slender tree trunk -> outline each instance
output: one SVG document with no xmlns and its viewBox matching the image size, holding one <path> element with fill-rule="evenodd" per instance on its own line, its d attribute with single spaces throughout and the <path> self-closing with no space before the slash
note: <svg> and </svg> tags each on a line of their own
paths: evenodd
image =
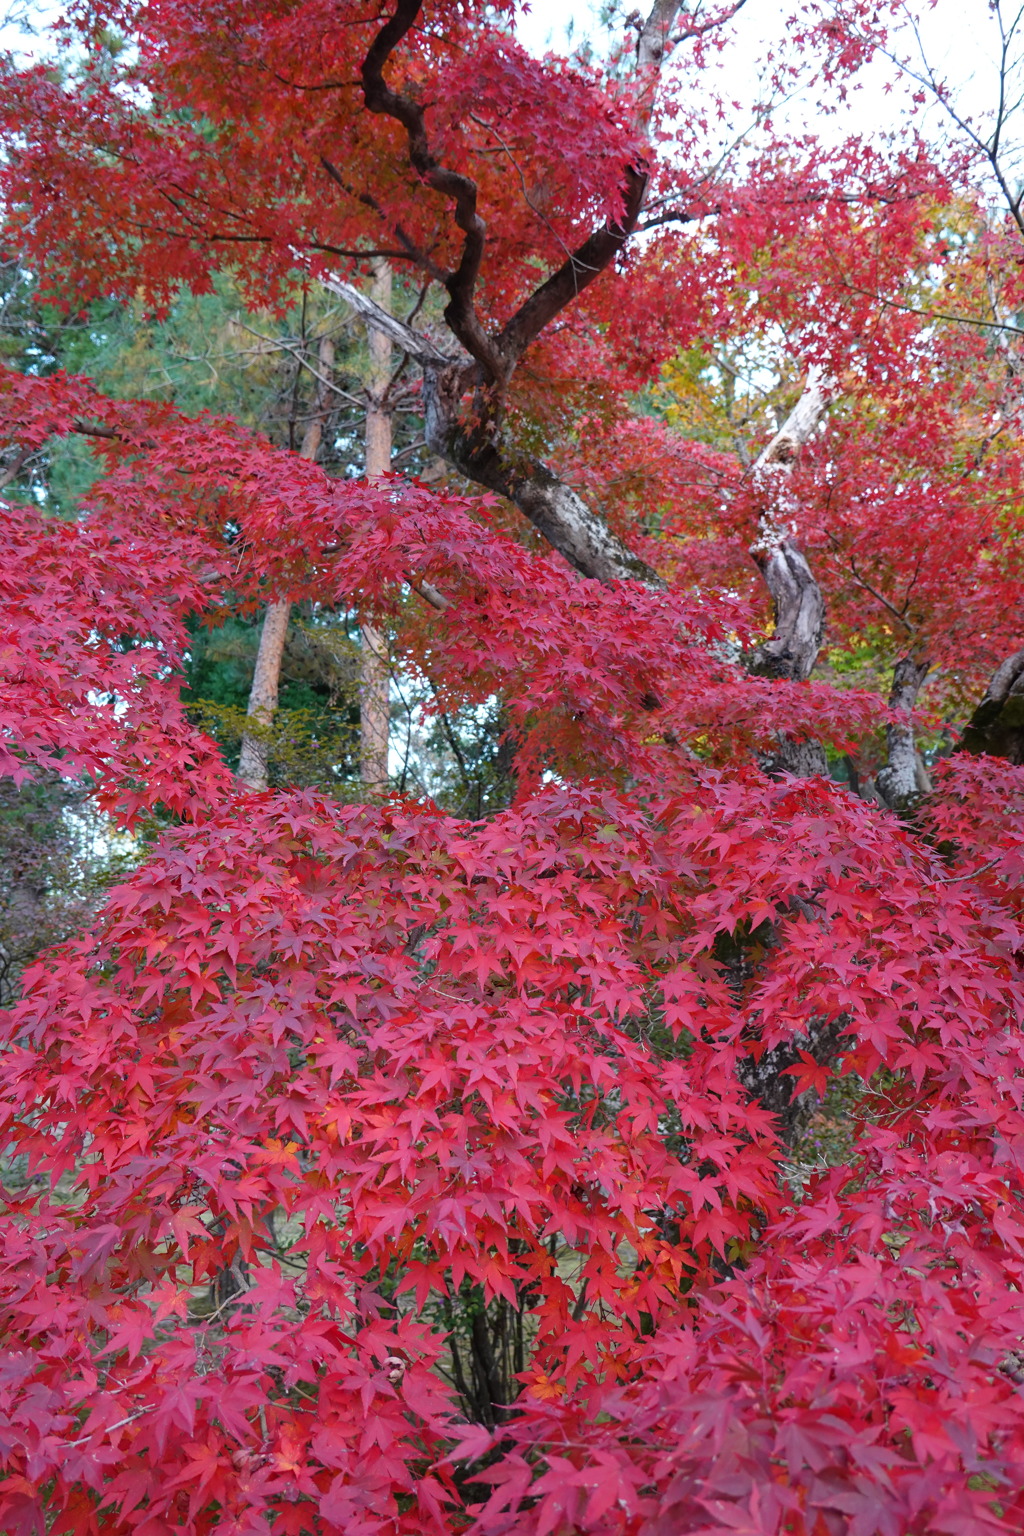
<svg viewBox="0 0 1024 1536">
<path fill-rule="evenodd" d="M 247 715 L 257 726 L 269 728 L 277 707 L 281 665 L 292 603 L 287 599 L 268 604 L 262 626 L 254 674 L 248 704 Z M 268 746 L 263 736 L 246 732 L 242 740 L 237 777 L 252 790 L 264 790 L 268 784 Z"/>
<path fill-rule="evenodd" d="M 915 796 L 932 788 L 916 748 L 914 733 L 909 717 L 929 670 L 929 663 L 907 655 L 895 665 L 889 703 L 908 717 L 905 723 L 887 725 L 888 763 L 877 773 L 876 786 L 879 795 L 890 808 L 898 810 L 907 806 Z"/>
<path fill-rule="evenodd" d="M 388 783 L 388 759 L 390 712 L 390 669 L 385 635 L 374 625 L 364 623 L 361 633 L 360 730 L 360 756 L 361 776 L 365 792 L 372 796 L 386 794 Z M 366 477 L 370 480 L 390 472 L 392 448 L 392 413 L 388 395 L 391 373 L 392 346 L 389 337 L 376 327 L 367 326 L 370 367 L 367 383 L 367 410 L 365 444 Z M 390 311 L 392 296 L 392 273 L 388 262 L 378 258 L 373 264 L 372 299 L 381 310 Z"/>
<path fill-rule="evenodd" d="M 268 782 L 268 746 L 264 732 L 269 728 L 277 708 L 282 660 L 287 636 L 292 601 L 284 599 L 268 604 L 261 633 L 247 714 L 262 730 L 257 734 L 244 734 L 242 742 L 237 775 L 240 781 L 253 790 L 266 790 Z M 320 378 L 318 382 L 313 406 L 300 449 L 300 457 L 315 461 L 321 445 L 324 424 L 330 413 L 331 399 L 329 384 L 333 371 L 335 351 L 333 341 L 325 335 L 320 342 L 318 352 Z"/>
</svg>

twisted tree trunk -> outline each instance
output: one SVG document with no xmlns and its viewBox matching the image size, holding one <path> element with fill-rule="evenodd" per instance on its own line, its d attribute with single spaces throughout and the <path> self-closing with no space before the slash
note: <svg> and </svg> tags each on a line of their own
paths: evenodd
<svg viewBox="0 0 1024 1536">
<path fill-rule="evenodd" d="M 824 637 L 825 611 L 823 597 L 806 559 L 793 540 L 786 513 L 797 511 L 792 502 L 791 469 L 837 394 L 832 383 L 812 367 L 800 397 L 786 421 L 755 461 L 751 473 L 766 501 L 760 520 L 759 536 L 751 551 L 773 599 L 774 627 L 771 637 L 756 648 L 750 668 L 757 675 L 788 681 L 805 681 L 813 669 Z M 827 760 L 823 747 L 815 740 L 780 735 L 776 749 L 765 765 L 770 772 L 787 772 L 802 778 L 827 774 Z"/>
<path fill-rule="evenodd" d="M 824 600 L 804 556 L 795 544 L 787 524 L 787 513 L 793 512 L 791 479 L 793 466 L 837 394 L 832 383 L 812 367 L 800 397 L 781 428 L 761 452 L 750 471 L 757 487 L 763 492 L 766 504 L 760 519 L 759 536 L 751 552 L 773 597 L 775 625 L 773 635 L 757 649 L 753 670 L 762 675 L 794 681 L 806 681 L 815 665 L 824 634 Z"/>
</svg>

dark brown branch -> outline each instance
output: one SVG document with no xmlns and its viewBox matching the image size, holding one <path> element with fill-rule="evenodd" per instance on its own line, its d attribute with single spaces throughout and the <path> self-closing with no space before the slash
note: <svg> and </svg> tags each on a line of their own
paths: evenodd
<svg viewBox="0 0 1024 1536">
<path fill-rule="evenodd" d="M 571 254 L 558 270 L 530 295 L 503 328 L 498 338 L 498 346 L 510 369 L 519 360 L 528 346 L 553 318 L 591 284 L 614 260 L 636 228 L 648 183 L 647 170 L 640 166 L 630 166 L 625 173 L 625 205 L 621 218 L 593 233 Z"/>
<path fill-rule="evenodd" d="M 660 586 L 657 575 L 618 538 L 572 489 L 532 457 L 507 450 L 500 437 L 503 389 L 526 348 L 545 326 L 614 260 L 637 223 L 647 188 L 647 167 L 637 163 L 624 168 L 625 205 L 621 217 L 591 234 L 519 309 L 496 340 L 485 335 L 473 307 L 474 290 L 484 251 L 485 226 L 477 211 L 477 188 L 471 180 L 442 166 L 431 152 L 421 106 L 389 88 L 382 74 L 394 49 L 411 30 L 420 12 L 420 0 L 397 0 L 395 12 L 376 37 L 363 64 L 364 96 L 368 110 L 390 116 L 406 130 L 410 163 L 428 186 L 455 201 L 456 221 L 465 238 L 459 267 L 444 279 L 450 297 L 444 319 L 474 361 L 443 358 L 407 327 L 398 327 L 393 318 L 373 313 L 362 300 L 351 299 L 372 324 L 386 331 L 424 366 L 425 437 L 430 447 L 472 480 L 511 499 L 554 548 L 582 574 L 598 580 L 634 579 Z M 672 44 L 671 31 L 680 0 L 655 0 L 637 46 L 641 88 L 635 121 L 639 139 L 647 132 L 660 67 Z M 476 392 L 475 411 L 468 421 L 461 416 L 461 401 L 467 390 Z M 325 285 L 347 296 L 349 286 L 331 278 Z"/>
<path fill-rule="evenodd" d="M 22 449 L 9 466 L 0 473 L 0 489 L 5 488 L 17 478 L 32 454 L 32 449 Z"/>
<path fill-rule="evenodd" d="M 78 434 L 118 442 L 131 449 L 150 451 L 157 449 L 157 443 L 151 439 L 134 439 L 123 432 L 97 424 L 91 424 L 78 419 L 72 425 L 71 430 Z"/>
<path fill-rule="evenodd" d="M 855 583 L 870 595 L 904 628 L 912 640 L 916 635 L 916 630 L 907 618 L 905 609 L 900 611 L 880 592 L 865 579 L 859 571 L 854 557 L 850 555 L 846 557 L 849 571 Z M 841 544 L 831 532 L 827 531 L 826 536 L 841 558 L 843 553 Z"/>
<path fill-rule="evenodd" d="M 464 236 L 462 256 L 457 267 L 443 279 L 450 298 L 444 316 L 454 335 L 495 382 L 503 377 L 501 357 L 481 325 L 474 306 L 474 294 L 485 247 L 486 227 L 477 210 L 477 185 L 469 178 L 442 165 L 430 149 L 422 108 L 413 100 L 390 89 L 382 73 L 396 45 L 412 30 L 421 9 L 421 0 L 398 0 L 395 13 L 379 32 L 366 55 L 361 72 L 365 104 L 370 112 L 391 117 L 406 130 L 410 163 L 428 186 L 455 202 L 455 221 Z"/>
</svg>

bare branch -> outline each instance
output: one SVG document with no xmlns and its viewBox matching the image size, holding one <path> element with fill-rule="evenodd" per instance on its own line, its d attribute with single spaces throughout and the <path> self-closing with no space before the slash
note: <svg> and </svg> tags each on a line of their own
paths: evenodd
<svg viewBox="0 0 1024 1536">
<path fill-rule="evenodd" d="M 240 316 L 235 316 L 235 323 L 242 329 L 274 350 L 284 350 L 294 357 L 299 366 L 309 372 L 320 385 L 360 410 L 364 403 L 343 389 L 318 370 L 305 356 L 301 345 L 288 339 L 267 337 L 244 322 Z"/>
<path fill-rule="evenodd" d="M 988 320 L 930 308 L 922 308 L 900 301 L 887 298 L 869 289 L 865 289 L 839 280 L 838 285 L 846 290 L 871 299 L 882 307 L 894 309 L 926 318 L 1014 335 L 1024 335 L 1024 329 L 999 319 Z"/>
<path fill-rule="evenodd" d="M 459 360 L 443 352 L 425 337 L 399 318 L 389 314 L 353 285 L 333 276 L 320 276 L 318 280 L 328 291 L 346 300 L 366 322 L 388 337 L 390 341 L 425 368 L 434 369 L 445 367 Z"/>
</svg>

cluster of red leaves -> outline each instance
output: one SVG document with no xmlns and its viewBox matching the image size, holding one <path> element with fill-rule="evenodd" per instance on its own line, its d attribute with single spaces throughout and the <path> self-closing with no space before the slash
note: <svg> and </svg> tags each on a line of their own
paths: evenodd
<svg viewBox="0 0 1024 1536">
<path fill-rule="evenodd" d="M 915 868 L 901 837 L 886 825 L 845 830 L 837 886 L 811 857 L 828 919 L 817 932 L 836 941 L 830 964 L 800 976 L 792 969 L 812 958 L 791 929 L 779 973 L 755 992 L 759 1028 L 789 1018 L 791 998 L 801 996 L 827 1016 L 848 1018 L 862 1072 L 885 1063 L 850 1164 L 816 1176 L 801 1205 L 769 1224 L 744 1271 L 705 1295 L 681 1328 L 657 1336 L 642 1376 L 609 1390 L 582 1389 L 552 1403 L 534 1390 L 522 1416 L 502 1432 L 517 1448 L 485 1476 L 497 1486 L 479 1522 L 482 1530 L 542 1533 L 563 1528 L 589 1532 L 833 1531 L 862 1535 L 1015 1530 L 1023 1512 L 1020 1397 L 993 1370 L 1018 1345 L 1021 1190 L 1020 992 L 1014 976 L 1020 935 L 1003 890 L 976 880 L 971 869 Z M 932 813 L 937 828 L 970 844 L 975 790 L 984 805 L 1020 821 L 1021 770 L 960 761 L 948 767 Z M 971 931 L 994 922 L 1009 966 L 997 980 Z M 862 855 L 878 881 L 873 893 L 846 883 Z M 822 813 L 816 836 L 839 830 Z M 1016 876 L 1016 835 L 1005 859 Z M 986 1464 L 985 1443 L 1006 1460 Z M 798 816 L 805 849 L 814 836 Z"/>
<path fill-rule="evenodd" d="M 745 675 L 731 657 L 758 627 L 736 556 L 764 507 L 732 456 L 677 448 L 656 466 L 657 433 L 580 445 L 578 460 L 639 547 L 618 490 L 628 480 L 668 590 L 589 585 L 501 532 L 494 508 L 396 483 L 346 484 L 223 423 L 100 398 L 79 380 L 3 377 L 4 447 L 36 448 L 54 433 L 89 430 L 105 462 L 85 519 L 68 526 L 13 508 L 3 525 L 4 766 L 86 773 L 122 820 L 159 805 L 181 817 L 82 940 L 38 964 L 4 1025 L 0 1120 L 8 1167 L 0 1265 L 0 1526 L 18 1536 L 284 1534 L 680 1536 L 996 1536 L 1024 1520 L 1024 1407 L 1013 1362 L 1024 1336 L 1024 1085 L 1021 770 L 955 763 L 914 831 L 829 784 L 768 783 L 748 762 L 780 730 L 836 739 L 880 724 L 879 701 L 822 687 L 778 687 Z M 583 356 L 595 411 L 690 341 L 788 327 L 791 344 L 862 381 L 857 452 L 830 447 L 793 476 L 833 613 L 850 634 L 872 587 L 905 619 L 945 663 L 952 619 L 969 610 L 972 668 L 1005 639 L 1020 577 L 992 548 L 1019 492 L 1017 459 L 999 452 L 995 494 L 982 503 L 950 443 L 965 422 L 988 431 L 993 405 L 929 383 L 956 375 L 956 356 L 925 359 L 901 304 L 905 274 L 929 264 L 930 206 L 948 190 L 928 162 L 851 145 L 709 170 L 690 128 L 651 194 L 697 229 L 650 243 L 537 348 L 540 374 L 512 403 L 545 427 Z M 411 174 L 396 126 L 362 112 L 355 83 L 379 10 L 318 0 L 72 6 L 87 34 L 109 21 L 134 28 L 125 66 L 100 56 L 78 89 L 39 69 L 6 79 L 4 181 L 30 253 L 67 293 L 142 292 L 158 304 L 233 263 L 260 304 L 282 296 L 299 253 L 310 268 L 387 237 L 454 259 L 449 210 Z M 487 823 L 462 823 L 421 805 L 346 808 L 307 793 L 240 797 L 176 698 L 188 616 L 287 595 L 390 617 L 403 663 L 437 681 L 439 706 L 502 696 L 518 738 L 519 802 Z M 471 5 L 441 3 L 409 38 L 390 78 L 429 107 L 434 146 L 477 180 L 490 231 L 481 307 L 499 319 L 590 224 L 617 207 L 623 159 L 635 157 L 628 99 L 576 69 L 530 61 Z M 451 1315 L 466 1287 L 528 1314 L 532 1362 L 497 1438 L 461 1420 L 447 1380 Z M 805 1177 L 798 1197 L 770 1116 L 745 1088 L 767 1052 L 785 1052 L 796 1093 L 824 1093 L 835 1071 L 861 1080 L 847 1162 Z M 936 419 L 895 419 L 887 383 L 906 363 Z M 806 1048 L 827 1027 L 844 1039 L 831 1063 Z M 862 54 L 838 37 L 831 65 L 850 69 Z M 444 596 L 443 613 L 414 596 L 427 582 Z"/>
<path fill-rule="evenodd" d="M 426 251 L 435 268 L 459 263 L 443 200 L 424 199 L 421 181 L 407 171 L 403 134 L 366 116 L 356 80 L 381 20 L 376 5 L 351 4 L 342 26 L 334 4 L 253 5 L 247 0 L 159 0 L 131 19 L 139 50 L 123 73 L 100 55 L 83 91 L 70 90 L 44 66 L 7 76 L 0 122 L 15 144 L 2 176 L 15 220 L 27 196 L 38 208 L 23 234 L 47 276 L 53 254 L 69 234 L 78 246 L 72 285 L 80 299 L 139 282 L 156 305 L 168 304 L 181 281 L 203 291 L 218 269 L 235 264 L 245 289 L 261 305 L 288 288 L 299 251 L 316 267 L 329 266 L 369 240 L 402 251 Z M 489 229 L 492 258 L 483 277 L 488 301 L 499 309 L 521 300 L 535 284 L 537 259 L 559 262 L 592 221 L 621 211 L 623 166 L 642 156 L 627 89 L 615 92 L 595 72 L 554 59 L 539 61 L 493 26 L 494 6 L 481 26 L 481 6 L 435 5 L 390 73 L 394 84 L 430 100 L 432 149 L 449 168 L 475 178 L 482 204 L 501 212 Z M 99 7 L 92 7 L 84 28 L 88 39 L 96 39 Z M 66 264 L 54 288 L 58 302 L 69 290 Z M 548 146 L 557 137 L 566 151 L 553 163 Z"/>
<path fill-rule="evenodd" d="M 560 467 L 572 483 L 581 484 L 612 525 L 639 547 L 634 523 L 644 516 L 652 530 L 644 553 L 690 591 L 730 590 L 748 601 L 753 615 L 766 600 L 749 553 L 762 516 L 794 531 L 825 597 L 830 644 L 854 649 L 870 636 L 875 654 L 893 660 L 911 650 L 932 664 L 929 702 L 955 718 L 979 695 L 1000 660 L 1018 648 L 1021 559 L 1016 529 L 1024 466 L 1013 414 L 1017 407 L 1004 360 L 977 334 L 952 325 L 903 344 L 903 376 L 885 383 L 845 374 L 844 391 L 821 433 L 775 487 L 745 469 L 734 454 L 648 421 L 586 418 L 561 450 Z M 703 424 L 709 434 L 729 427 L 710 410 Z M 708 371 L 717 365 L 709 348 Z"/>
<path fill-rule="evenodd" d="M 434 1364 L 445 1359 L 441 1310 L 466 1278 L 532 1312 L 537 1340 L 522 1415 L 504 1426 L 481 1531 L 777 1530 L 815 1531 L 820 1514 L 844 1532 L 1008 1531 L 1023 1508 L 1024 1407 L 996 1366 L 1024 1332 L 1021 1186 L 1019 927 L 888 823 L 828 786 L 788 787 L 703 772 L 685 796 L 657 803 L 598 789 L 548 789 L 485 825 L 457 823 L 428 810 L 341 808 L 306 794 L 250 798 L 170 837 L 111 902 L 95 935 L 36 969 L 7 1027 L 3 1136 L 25 1161 L 4 1220 L 2 1420 L 4 1529 L 35 1532 L 44 1507 L 73 1532 L 444 1531 L 456 1517 L 452 1461 L 486 1448 L 479 1432 L 460 1432 Z M 767 1117 L 738 1087 L 741 1060 L 800 1033 L 814 1016 L 841 1017 L 852 1038 L 847 1069 L 888 1068 L 851 1165 L 821 1177 L 794 1210 Z M 718 935 L 773 922 L 779 941 L 740 995 L 714 959 Z M 197 1287 L 244 1262 L 248 1289 L 218 1314 L 196 1309 Z M 678 1055 L 650 1048 L 655 1023 L 686 1042 Z M 744 1271 L 729 1281 L 723 1259 L 743 1254 Z M 539 1453 L 548 1467 L 525 1500 Z"/>
<path fill-rule="evenodd" d="M 140 807 L 160 800 L 177 813 L 226 791 L 230 778 L 213 745 L 188 726 L 173 669 L 180 656 L 182 632 L 175 606 L 201 608 L 207 595 L 195 573 L 203 546 L 175 537 L 136 539 L 128 524 L 89 522 L 72 525 L 41 518 L 37 513 L 5 505 L 0 574 L 0 771 L 18 781 L 40 767 L 88 777 L 103 785 L 103 803 L 130 824 Z"/>
<path fill-rule="evenodd" d="M 591 587 L 488 527 L 487 508 L 409 488 L 344 485 L 226 425 L 103 400 L 78 381 L 6 380 L 7 437 L 25 444 L 87 424 L 108 461 L 87 519 L 73 526 L 11 516 L 7 565 L 44 553 L 11 612 L 10 641 L 27 659 L 4 723 L 20 771 L 63 755 L 118 797 L 125 780 L 190 817 L 111 898 L 94 933 L 36 968 L 6 1028 L 1 1134 L 13 1157 L 0 1272 L 0 1524 L 13 1532 L 254 1532 L 445 1533 L 463 1524 L 460 1464 L 486 1452 L 479 1531 L 729 1531 L 984 1533 L 1012 1529 L 1024 1511 L 1022 1402 L 999 1365 L 1024 1336 L 1019 925 L 1010 864 L 990 881 L 969 838 L 974 767 L 951 769 L 929 845 L 832 785 L 776 785 L 734 762 L 726 776 L 655 735 L 747 740 L 738 724 L 760 708 L 773 728 L 839 720 L 848 704 L 828 689 L 773 689 L 715 656 L 744 611 L 697 594 Z M 467 693 L 502 686 L 527 740 L 563 777 L 486 824 L 459 823 L 427 807 L 344 808 L 309 794 L 237 798 L 172 698 L 186 608 L 208 609 L 227 571 L 241 601 L 286 591 L 411 611 L 408 582 L 431 581 L 451 605 L 402 622 L 405 650 Z M 795 1091 L 822 1091 L 830 1074 L 801 1044 L 827 1020 L 846 1031 L 841 1069 L 871 1081 L 848 1165 L 819 1175 L 794 1202 L 770 1117 L 740 1085 L 764 1051 L 796 1046 Z M 518 1413 L 495 1443 L 460 1421 L 444 1380 L 449 1310 L 465 1282 L 530 1313 L 534 1351 Z M 986 804 L 1019 805 L 1021 772 L 1006 768 Z M 629 790 L 571 781 L 573 769 L 632 774 Z"/>
<path fill-rule="evenodd" d="M 87 59 L 80 89 L 45 67 L 5 70 L 0 126 L 10 147 L 0 174 L 17 237 L 59 302 L 141 291 L 156 308 L 167 307 L 182 283 L 201 292 L 228 268 L 256 307 L 283 300 L 298 261 L 311 272 L 352 262 L 361 250 L 381 248 L 435 272 L 458 267 L 461 241 L 443 197 L 428 192 L 407 165 L 404 132 L 364 110 L 359 72 L 381 20 L 378 6 L 347 0 L 342 17 L 331 0 L 157 0 L 143 8 L 96 2 L 71 9 L 70 38 Z M 617 322 L 611 346 L 636 377 L 689 341 L 723 334 L 732 323 L 734 283 L 760 287 L 764 319 L 807 329 L 815 352 L 835 366 L 852 351 L 878 350 L 877 305 L 918 245 L 928 208 L 948 194 L 947 176 L 913 135 L 884 150 L 858 139 L 831 150 L 812 140 L 782 149 L 767 125 L 749 154 L 712 150 L 706 108 L 694 111 L 693 89 L 702 85 L 707 41 L 693 35 L 680 46 L 654 106 L 648 145 L 637 135 L 638 102 L 648 106 L 649 82 L 588 69 L 578 59 L 533 59 L 495 19 L 505 7 L 439 2 L 428 7 L 387 68 L 389 81 L 424 105 L 432 154 L 447 167 L 473 179 L 488 238 L 476 296 L 482 317 L 497 329 L 569 252 L 622 203 L 624 167 L 644 162 L 651 171 L 650 218 L 672 217 L 673 229 L 625 257 L 620 279 L 593 286 L 574 307 L 575 321 Z M 833 47 L 830 28 L 810 25 L 800 38 L 808 70 Z M 115 62 L 101 45 L 105 26 L 127 28 L 135 46 Z M 810 282 L 818 291 L 816 318 L 809 321 L 801 297 Z M 720 41 L 711 15 L 701 16 L 709 40 Z"/>
<path fill-rule="evenodd" d="M 103 525 L 116 542 L 122 584 L 138 569 L 145 583 L 159 583 L 167 548 L 172 546 L 182 586 L 156 623 L 136 598 L 118 606 L 122 633 L 136 636 L 132 656 L 169 671 L 185 646 L 184 613 L 211 607 L 227 585 L 242 604 L 284 594 L 402 617 L 399 643 L 410 666 L 439 681 L 439 703 L 483 700 L 498 691 L 505 699 L 520 742 L 520 771 L 527 781 L 549 767 L 673 778 L 686 770 L 686 744 L 698 744 L 725 761 L 770 748 L 778 730 L 844 742 L 876 723 L 881 705 L 871 694 L 838 693 L 819 683 L 782 691 L 745 673 L 729 655 L 753 630 L 749 607 L 726 594 L 586 583 L 554 557 L 536 555 L 487 524 L 487 504 L 459 497 L 439 498 L 421 487 L 332 481 L 321 470 L 226 423 L 186 419 L 168 407 L 104 400 L 82 380 L 36 379 L 7 372 L 2 383 L 6 435 L 19 446 L 35 446 L 50 433 L 99 428 L 108 471 L 92 492 L 91 531 Z M 84 661 L 83 699 L 90 691 L 88 600 L 83 594 L 84 631 L 61 631 L 59 606 L 44 620 Z M 435 585 L 450 604 L 440 619 L 426 602 L 397 607 L 409 582 Z M 84 532 L 65 527 L 56 534 L 73 543 Z M 123 719 L 115 700 L 107 714 Z M 78 579 L 67 561 L 65 581 Z M 121 533 L 130 518 L 132 539 Z"/>
</svg>

